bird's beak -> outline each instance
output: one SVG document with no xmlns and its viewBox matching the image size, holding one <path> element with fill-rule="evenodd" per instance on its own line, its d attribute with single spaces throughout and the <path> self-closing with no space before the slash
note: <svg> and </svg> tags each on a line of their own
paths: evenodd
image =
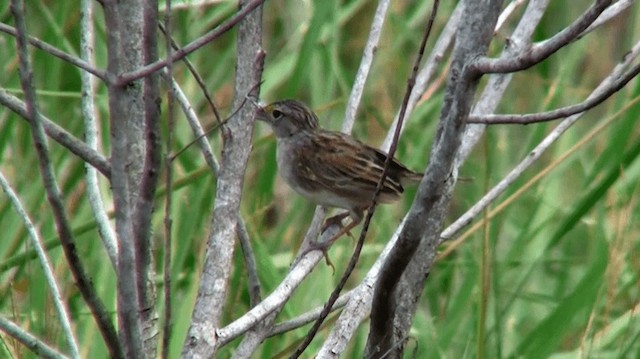
<svg viewBox="0 0 640 359">
<path fill-rule="evenodd" d="M 264 103 L 255 101 L 253 98 L 248 97 L 248 99 L 256 108 L 256 119 L 265 122 L 270 122 L 268 114 L 265 108 L 267 106 Z"/>
</svg>

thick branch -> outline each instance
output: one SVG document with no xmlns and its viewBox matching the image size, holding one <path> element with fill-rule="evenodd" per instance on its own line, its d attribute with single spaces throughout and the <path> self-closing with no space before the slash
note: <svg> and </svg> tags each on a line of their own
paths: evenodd
<svg viewBox="0 0 640 359">
<path fill-rule="evenodd" d="M 403 313 L 397 298 L 401 295 L 396 289 L 402 275 L 422 240 L 431 243 L 432 255 L 419 259 L 430 266 L 433 259 L 438 238 L 438 233 L 448 209 L 449 202 L 456 178 L 455 159 L 479 79 L 475 72 L 466 67 L 478 56 L 486 53 L 501 7 L 501 1 L 495 0 L 481 3 L 473 1 L 466 2 L 458 35 L 445 98 L 441 114 L 441 118 L 428 167 L 413 206 L 408 215 L 406 224 L 396 244 L 383 268 L 375 290 L 372 307 L 370 331 L 367 346 L 367 356 L 376 357 L 389 354 L 393 357 L 402 357 L 402 343 L 413 313 Z"/>
<path fill-rule="evenodd" d="M 136 200 L 140 174 L 142 166 L 142 128 L 144 113 L 142 108 L 141 83 L 137 82 L 128 86 L 118 86 L 112 83 L 108 83 L 111 147 L 112 180 L 111 184 L 115 213 L 115 225 L 118 243 L 117 293 L 119 332 L 127 358 L 144 358 L 142 327 L 138 304 L 140 296 L 137 286 L 141 274 L 136 271 L 136 256 L 133 223 L 133 206 Z M 107 33 L 108 75 L 114 77 L 125 71 L 139 68 L 142 64 L 140 51 L 128 51 L 130 45 L 138 49 L 142 47 L 140 38 L 141 34 L 142 5 L 137 2 L 120 2 L 113 0 L 104 0 L 103 4 Z"/>
<path fill-rule="evenodd" d="M 261 80 L 264 54 L 260 46 L 262 34 L 262 10 L 251 13 L 263 1 L 252 1 L 241 5 L 241 9 L 235 17 L 239 20 L 250 13 L 239 25 L 237 43 L 236 82 L 234 104 L 233 108 L 240 108 L 237 114 L 230 119 L 223 127 L 224 148 L 222 152 L 222 170 L 218 178 L 212 222 L 198 294 L 187 339 L 182 353 L 183 357 L 211 357 L 215 355 L 216 343 L 214 329 L 219 326 L 224 310 L 225 299 L 228 291 L 228 281 L 231 275 L 236 233 L 238 224 L 240 202 L 245 171 L 251 148 L 251 140 L 253 131 L 254 111 L 253 105 L 243 106 L 247 95 L 256 96 L 256 93 L 250 93 Z M 216 29 L 221 33 L 235 24 L 228 21 Z"/>
</svg>

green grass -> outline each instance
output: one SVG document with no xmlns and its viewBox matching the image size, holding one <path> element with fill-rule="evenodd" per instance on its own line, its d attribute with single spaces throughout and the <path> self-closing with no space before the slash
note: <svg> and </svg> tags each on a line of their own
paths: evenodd
<svg viewBox="0 0 640 359">
<path fill-rule="evenodd" d="M 492 217 L 485 232 L 481 226 L 467 234 L 462 244 L 435 264 L 426 284 L 407 348 L 422 358 L 633 358 L 640 350 L 640 256 L 640 139 L 638 85 L 636 80 L 605 103 L 589 112 L 491 207 L 516 194 L 509 204 Z M 322 126 L 338 130 L 376 3 L 364 0 L 299 2 L 294 0 L 268 0 L 264 14 L 264 47 L 267 53 L 261 96 L 267 101 L 290 97 L 302 99 L 318 110 Z M 293 193 L 277 175 L 274 156 L 275 142 L 266 125 L 257 124 L 252 155 L 246 172 L 241 211 L 254 245 L 264 296 L 274 289 L 285 275 L 313 214 L 313 205 Z M 638 6 L 634 6 L 622 22 L 606 26 L 523 73 L 516 74 L 498 110 L 503 113 L 540 111 L 580 102 L 617 62 L 638 37 Z M 215 182 L 194 145 L 174 162 L 174 179 L 184 181 L 173 193 L 174 240 L 172 257 L 174 329 L 170 357 L 179 356 L 197 292 L 215 192 Z M 0 170 L 9 179 L 44 238 L 52 243 L 48 251 L 70 310 L 82 357 L 106 357 L 107 352 L 94 323 L 74 284 L 56 239 L 57 234 L 41 183 L 28 124 L 4 107 L 0 108 Z M 354 128 L 355 136 L 373 145 L 380 144 L 399 106 L 429 6 L 422 2 L 393 2 Z M 62 351 L 66 347 L 38 262 L 32 256 L 23 225 L 4 196 L 0 196 L 0 312 Z M 555 125 L 551 123 L 525 126 L 495 126 L 488 129 L 484 146 L 481 142 L 461 170 L 461 176 L 472 179 L 457 185 L 448 222 L 453 221 L 512 169 Z M 115 320 L 115 276 L 97 233 L 85 194 L 83 162 L 50 140 L 52 158 L 83 262 Z M 32 57 L 40 108 L 47 116 L 82 139 L 79 71 L 36 49 Z M 235 40 L 233 31 L 188 57 L 199 71 L 223 114 L 232 113 Z M 28 2 L 29 33 L 65 51 L 78 54 L 78 15 L 70 11 L 71 2 Z M 278 318 L 281 322 L 322 304 L 343 272 L 355 242 L 343 237 L 329 251 L 337 273 L 321 264 L 297 291 Z M 409 118 L 396 155 L 413 170 L 425 169 L 443 95 L 443 84 Z M 410 205 L 413 188 L 402 202 L 377 210 L 361 259 L 350 283 L 351 287 L 361 280 Z M 203 34 L 235 11 L 235 2 L 228 2 L 175 12 L 174 38 L 183 45 Z M 238 246 L 224 321 L 228 323 L 249 309 L 245 272 Z M 588 0 L 569 8 L 554 1 L 535 36 L 538 41 L 553 35 L 588 5 Z M 13 39 L 2 33 L 0 87 L 21 97 Z M 214 118 L 197 86 L 182 64 L 175 64 L 175 74 L 204 123 L 211 124 Z M 301 329 L 265 341 L 255 358 L 269 358 L 299 341 L 307 332 Z M 161 270 L 164 196 L 158 196 L 153 230 L 158 274 Z M 107 99 L 102 84 L 97 97 L 103 146 L 109 148 Z M 598 125 L 611 122 L 533 184 L 528 182 L 562 156 Z M 0 356 L 30 357 L 34 356 L 2 333 Z M 105 29 L 98 9 L 96 57 L 100 67 L 106 66 Z M 367 327 L 363 325 L 344 358 L 360 358 L 366 342 Z M 188 125 L 178 115 L 175 152 L 193 139 Z M 481 288 L 482 252 L 484 239 L 488 243 L 489 289 Z M 436 23 L 436 35 L 452 9 L 444 3 Z M 502 31 L 492 47 L 495 56 L 509 32 Z M 13 23 L 7 6 L 0 5 L 2 22 Z M 217 132 L 209 138 L 218 155 L 222 144 Z M 327 331 L 321 332 L 308 351 L 317 350 Z M 486 301 L 487 316 L 481 319 L 479 303 Z M 229 357 L 234 345 L 221 351 L 220 357 Z M 103 193 L 109 198 L 109 185 L 103 182 Z M 481 340 L 484 352 L 476 352 Z"/>
</svg>

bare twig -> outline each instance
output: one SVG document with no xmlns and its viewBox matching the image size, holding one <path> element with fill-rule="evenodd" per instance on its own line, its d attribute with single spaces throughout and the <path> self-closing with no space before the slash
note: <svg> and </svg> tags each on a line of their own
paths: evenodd
<svg viewBox="0 0 640 359">
<path fill-rule="evenodd" d="M 356 115 L 361 99 L 365 84 L 369 74 L 378 45 L 384 22 L 387 12 L 390 0 L 381 0 L 378 4 L 370 29 L 369 35 L 363 51 L 360 65 L 358 69 L 347 105 L 344 120 L 342 126 L 342 132 L 351 133 L 355 120 Z"/>
<path fill-rule="evenodd" d="M 165 204 L 164 224 L 165 230 L 165 237 L 163 243 L 163 282 L 164 306 L 161 351 L 161 358 L 166 359 L 169 357 L 169 349 L 172 332 L 172 288 L 171 266 L 172 246 L 173 238 L 172 233 L 173 183 L 173 173 L 172 162 L 170 154 L 173 143 L 173 139 L 175 128 L 175 117 L 174 113 L 175 99 L 175 94 L 171 85 L 167 93 L 167 131 L 165 160 L 164 158 L 166 191 Z M 172 8 L 170 0 L 166 0 L 164 17 L 165 49 L 167 53 L 167 58 L 171 60 L 172 46 L 172 41 L 171 37 L 172 29 Z M 173 62 L 170 60 L 165 70 L 168 78 L 173 78 Z"/>
<path fill-rule="evenodd" d="M 7 334 L 18 341 L 38 356 L 38 357 L 54 359 L 65 359 L 67 357 L 26 331 L 0 314 L 0 329 Z"/>
<path fill-rule="evenodd" d="M 341 314 L 322 347 L 318 353 L 319 358 L 331 357 L 340 354 L 348 347 L 348 343 L 355 333 L 359 325 L 368 315 L 370 311 L 371 299 L 373 292 L 373 285 L 377 279 L 380 268 L 397 239 L 404 226 L 406 216 L 392 237 L 386 244 L 384 249 L 362 282 L 352 292 L 351 299 Z M 462 3 L 460 3 L 449 18 L 449 22 L 445 26 L 431 53 L 419 74 L 416 83 L 409 105 L 413 108 L 433 75 L 434 70 L 443 59 L 445 50 L 449 47 L 461 16 Z M 394 130 L 395 124 L 391 129 L 382 147 L 384 149 L 389 147 Z M 508 14 L 513 14 L 512 6 L 507 6 L 501 15 L 503 21 Z M 510 4 L 521 5 L 520 2 Z M 496 25 L 496 32 L 499 25 Z"/>
<path fill-rule="evenodd" d="M 630 7 L 634 2 L 634 0 L 619 0 L 609 6 L 606 10 L 602 12 L 600 16 L 586 29 L 583 32 L 580 36 L 584 36 L 588 33 L 593 31 L 614 18 L 618 16 L 624 11 Z"/>
<path fill-rule="evenodd" d="M 315 266 L 323 257 L 321 251 L 311 251 L 296 259 L 290 271 L 273 292 L 266 297 L 257 305 L 240 317 L 224 327 L 216 330 L 217 346 L 222 346 L 238 337 L 250 329 L 263 321 L 267 316 L 276 311 L 280 310 L 295 290 L 314 268 Z M 322 210 L 315 216 L 305 237 L 305 241 L 311 238 L 317 238 L 323 222 L 324 215 L 324 211 Z M 319 240 L 327 240 L 337 233 L 338 227 L 331 227 L 324 232 Z"/>
<path fill-rule="evenodd" d="M 170 83 L 176 99 L 183 111 L 196 139 L 191 143 L 197 143 L 209 168 L 214 177 L 217 177 L 219 173 L 219 164 L 206 137 L 206 133 L 201 126 L 195 113 L 186 96 L 175 80 L 168 78 L 166 73 L 164 73 L 166 81 Z M 237 235 L 243 248 L 243 253 L 248 274 L 249 290 L 251 299 L 254 304 L 259 302 L 260 294 L 260 286 L 258 278 L 256 265 L 250 246 L 246 244 L 251 242 L 250 237 L 243 218 L 239 214 L 236 230 Z M 171 162 L 192 144 L 190 143 L 182 149 L 169 157 Z M 219 121 L 221 122 L 214 129 L 218 128 L 226 122 L 229 118 Z M 235 115 L 240 109 L 240 107 L 231 114 L 231 117 Z"/>
<path fill-rule="evenodd" d="M 417 76 L 415 86 L 408 103 L 405 111 L 406 113 L 405 117 L 409 117 L 418 102 L 421 98 L 425 90 L 435 75 L 435 73 L 444 58 L 445 54 L 453 42 L 458 25 L 461 19 L 463 6 L 464 2 L 459 2 L 450 17 L 441 34 L 430 53 L 422 69 Z M 399 111 L 394 119 L 380 148 L 384 151 L 388 151 L 391 145 L 399 118 Z"/>
<path fill-rule="evenodd" d="M 550 111 L 530 114 L 495 115 L 470 116 L 468 123 L 497 124 L 529 124 L 550 121 L 571 116 L 575 114 L 581 113 L 597 106 L 606 100 L 625 86 L 640 73 L 640 64 L 636 64 L 632 69 L 618 78 L 614 79 L 609 85 L 595 96 L 590 97 L 582 103 Z"/>
<path fill-rule="evenodd" d="M 87 190 L 87 196 L 97 224 L 98 232 L 107 253 L 114 269 L 117 267 L 117 242 L 114 231 L 110 223 L 101 194 L 96 170 L 89 162 L 85 162 Z M 88 146 L 95 151 L 97 151 L 98 145 L 98 139 L 94 98 L 95 92 L 92 78 L 87 71 L 81 71 L 81 82 L 82 94 L 81 107 L 85 128 L 85 140 Z M 93 55 L 94 28 L 93 25 L 93 2 L 90 0 L 82 0 L 81 5 L 80 19 L 82 31 L 80 33 L 80 50 L 82 59 L 88 63 L 92 63 Z"/>
<path fill-rule="evenodd" d="M 9 199 L 19 216 L 23 221 L 32 244 L 38 256 L 39 262 L 45 276 L 54 304 L 55 309 L 57 313 L 66 339 L 73 358 L 80 358 L 80 356 L 77 343 L 72 331 L 68 313 L 63 302 L 52 268 L 41 238 L 29 216 L 23 207 L 21 202 L 2 173 L 0 171 L 0 185 L 7 195 Z"/>
<path fill-rule="evenodd" d="M 54 177 L 52 165 L 49 158 L 49 152 L 41 117 L 37 107 L 35 91 L 33 85 L 31 68 L 28 53 L 26 33 L 26 25 L 24 19 L 24 6 L 21 0 L 12 0 L 11 9 L 16 23 L 18 52 L 21 84 L 25 95 L 25 100 L 32 130 L 31 132 L 36 150 L 41 173 L 48 200 L 51 206 L 60 240 L 71 271 L 80 292 L 90 308 L 112 356 L 119 358 L 123 356 L 120 347 L 117 335 L 103 304 L 97 295 L 76 251 L 72 233 L 58 186 Z"/>
<path fill-rule="evenodd" d="M 564 120 L 544 139 L 511 171 L 495 186 L 452 224 L 442 232 L 440 242 L 443 242 L 454 237 L 461 229 L 470 223 L 475 218 L 491 203 L 499 196 L 528 168 L 555 142 L 558 138 L 580 118 L 580 113 L 572 116 Z M 640 55 L 640 42 L 638 42 L 627 56 L 617 65 L 609 76 L 601 82 L 599 86 L 595 89 L 588 99 L 596 97 L 608 88 L 615 79 L 620 77 L 631 62 Z"/>
<path fill-rule="evenodd" d="M 298 328 L 314 321 L 318 319 L 322 313 L 324 306 L 316 308 L 284 322 L 276 324 L 267 335 L 268 337 L 272 337 Z M 348 291 L 341 295 L 335 302 L 331 309 L 332 312 L 344 307 L 351 298 L 352 291 Z"/>
<path fill-rule="evenodd" d="M 505 199 L 491 209 L 485 219 L 472 225 L 463 233 L 459 234 L 462 222 L 457 221 L 442 232 L 450 237 L 442 238 L 443 241 L 450 241 L 442 251 L 438 253 L 437 259 L 440 260 L 447 257 L 466 241 L 465 240 L 481 226 L 483 221 L 491 219 L 503 211 L 537 183 L 548 176 L 547 175 L 557 167 L 562 164 L 573 154 L 592 140 L 618 119 L 632 107 L 640 103 L 640 97 L 636 97 L 604 122 L 595 127 L 584 136 L 575 144 L 543 169 L 535 174 L 534 176 Z M 464 217 L 470 212 L 465 212 Z M 471 223 L 464 223 L 465 226 Z M 474 207 L 474 211 L 479 209 Z M 480 211 L 486 210 L 481 208 Z M 487 205 L 494 202 L 489 202 Z"/>
<path fill-rule="evenodd" d="M 166 66 L 169 61 L 176 62 L 214 40 L 234 27 L 238 23 L 259 6 L 261 6 L 264 0 L 252 0 L 244 6 L 232 17 L 215 28 L 205 35 L 195 40 L 181 49 L 172 53 L 171 59 L 166 59 L 154 62 L 134 71 L 123 74 L 119 77 L 116 83 L 118 85 L 124 85 L 136 80 L 144 77 Z"/>
<path fill-rule="evenodd" d="M 45 42 L 36 38 L 29 36 L 28 39 L 29 43 L 35 47 L 44 51 L 58 58 L 92 74 L 106 82 L 107 76 L 105 71 L 97 69 L 90 63 L 68 54 Z M 16 29 L 3 23 L 0 23 L 0 31 L 14 36 L 17 34 Z"/>
<path fill-rule="evenodd" d="M 368 209 L 354 252 L 339 282 L 327 301 L 319 317 L 309 331 L 305 339 L 299 346 L 290 358 L 298 358 L 312 341 L 323 322 L 330 312 L 333 305 L 338 298 L 340 293 L 354 269 L 357 262 L 367 234 L 370 223 L 376 208 L 378 197 L 385 181 L 389 167 L 395 153 L 403 122 L 408 102 L 412 92 L 416 79 L 421 61 L 424 55 L 426 43 L 431 33 L 431 31 L 437 12 L 439 1 L 435 0 L 422 39 L 407 86 L 400 111 L 398 124 L 395 129 L 394 137 L 386 159 L 383 168 L 382 176 L 378 181 L 372 200 L 371 204 Z"/>
<path fill-rule="evenodd" d="M 607 7 L 611 4 L 611 0 L 597 0 L 586 12 L 570 25 L 560 32 L 551 38 L 538 44 L 532 45 L 517 55 L 513 57 L 497 59 L 481 58 L 476 61 L 471 67 L 479 73 L 503 73 L 514 72 L 526 69 L 536 64 L 550 56 L 557 51 L 568 44 L 579 38 L 583 31 L 589 27 Z"/>
<path fill-rule="evenodd" d="M 221 117 L 208 89 L 204 82 L 204 80 L 187 57 L 183 57 L 182 61 L 187 67 L 187 68 L 194 78 L 211 109 L 219 126 L 222 122 Z M 159 24 L 160 30 L 169 38 L 172 50 L 178 50 L 181 48 L 170 35 L 162 24 Z"/>
<path fill-rule="evenodd" d="M 40 114 L 40 117 L 46 134 L 54 140 L 87 163 L 94 167 L 103 174 L 106 178 L 110 178 L 111 174 L 111 166 L 108 160 L 103 156 L 51 120 Z M 32 122 L 33 118 L 29 113 L 26 106 L 21 100 L 0 88 L 0 104 L 8 108 L 26 120 Z"/>
<path fill-rule="evenodd" d="M 499 58 L 512 58 L 525 49 L 531 41 L 531 37 L 541 20 L 549 4 L 549 0 L 531 0 L 528 4 L 517 26 L 509 38 L 509 42 L 510 46 L 506 46 Z M 492 74 L 489 78 L 487 84 L 475 105 L 472 111 L 472 115 L 487 114 L 494 113 L 511 81 L 513 75 L 509 73 L 503 74 Z M 458 154 L 456 167 L 459 167 L 464 162 L 483 134 L 486 126 L 477 124 L 468 124 L 465 130 L 464 139 Z"/>
</svg>

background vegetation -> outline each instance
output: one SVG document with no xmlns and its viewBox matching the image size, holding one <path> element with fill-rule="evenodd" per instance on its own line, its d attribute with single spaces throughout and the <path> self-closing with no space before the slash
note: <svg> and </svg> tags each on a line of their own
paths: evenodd
<svg viewBox="0 0 640 359">
<path fill-rule="evenodd" d="M 635 357 L 640 350 L 640 187 L 638 81 L 634 81 L 608 101 L 589 112 L 491 207 L 497 213 L 464 234 L 453 249 L 448 242 L 427 280 L 426 289 L 414 323 L 409 346 L 422 358 L 500 357 L 609 358 Z M 338 130 L 377 2 L 365 0 L 339 1 L 268 0 L 265 5 L 263 46 L 267 54 L 261 96 L 266 102 L 284 98 L 302 99 L 316 109 L 324 127 Z M 634 5 L 622 16 L 525 72 L 516 74 L 499 107 L 499 113 L 538 112 L 580 102 L 640 38 L 639 6 Z M 276 174 L 274 138 L 264 124 L 257 124 L 251 158 L 246 174 L 241 208 L 254 246 L 263 293 L 269 293 L 285 275 L 313 215 L 314 206 L 286 187 Z M 188 329 L 202 266 L 216 183 L 195 145 L 174 160 L 173 224 L 174 238 L 172 263 L 174 326 L 170 357 L 178 357 Z M 28 123 L 6 108 L 0 106 L 0 170 L 6 176 L 46 240 L 56 274 L 68 304 L 83 357 L 103 358 L 108 355 L 93 321 L 68 272 L 39 174 Z M 431 3 L 422 1 L 393 1 L 358 115 L 354 136 L 373 145 L 380 145 L 400 104 Z M 21 221 L 5 196 L 0 196 L 0 312 L 57 348 L 66 348 L 44 280 Z M 556 124 L 552 122 L 527 126 L 507 125 L 491 126 L 465 165 L 452 203 L 450 220 L 456 219 L 519 162 Z M 77 247 L 102 299 L 115 311 L 116 282 L 114 272 L 100 242 L 84 190 L 84 162 L 50 140 L 52 159 L 77 241 Z M 84 136 L 80 110 L 80 77 L 77 69 L 39 50 L 31 51 L 41 112 L 78 137 Z M 441 81 L 434 83 L 406 124 L 397 156 L 413 170 L 425 169 L 439 114 L 447 64 L 440 69 Z M 74 1 L 27 1 L 29 33 L 73 55 L 79 52 L 79 25 Z M 230 114 L 234 80 L 235 30 L 189 56 L 223 114 Z M 322 264 L 308 277 L 278 318 L 280 322 L 323 304 L 351 255 L 354 241 L 343 237 L 329 251 L 337 273 Z M 188 43 L 236 12 L 236 1 L 175 2 L 173 38 L 180 44 Z M 376 212 L 360 262 L 350 281 L 358 284 L 410 205 L 414 193 L 411 189 L 400 204 L 382 207 Z M 553 1 L 533 40 L 547 39 L 568 24 L 592 2 L 582 1 Z M 13 36 L 0 35 L 0 87 L 22 98 L 17 69 L 18 64 Z M 248 311 L 249 304 L 241 252 L 237 249 L 225 323 Z M 173 71 L 206 128 L 214 124 L 212 114 L 191 74 L 178 62 Z M 306 333 L 305 327 L 265 341 L 257 358 L 284 356 Z M 99 83 L 97 102 L 103 153 L 110 153 L 106 88 Z M 161 274 L 164 190 L 159 192 L 154 220 L 157 270 Z M 106 67 L 104 22 L 98 6 L 95 56 L 98 68 Z M 30 357 L 30 353 L 3 333 L 0 342 L 0 357 Z M 172 153 L 194 140 L 190 127 L 178 116 Z M 366 340 L 367 328 L 361 328 L 361 337 L 353 342 L 346 357 L 360 358 Z M 434 28 L 437 34 L 453 9 L 451 2 L 443 2 Z M 497 54 L 516 21 L 497 34 L 490 53 Z M 12 23 L 8 2 L 0 2 L 0 22 Z M 483 266 L 489 266 L 490 286 L 482 286 Z M 220 149 L 220 134 L 209 135 L 213 147 Z M 488 315 L 480 316 L 479 304 L 488 300 Z M 222 356 L 232 355 L 233 342 Z M 483 352 L 478 352 L 478 341 L 484 341 Z M 106 180 L 103 194 L 110 194 Z"/>
</svg>

